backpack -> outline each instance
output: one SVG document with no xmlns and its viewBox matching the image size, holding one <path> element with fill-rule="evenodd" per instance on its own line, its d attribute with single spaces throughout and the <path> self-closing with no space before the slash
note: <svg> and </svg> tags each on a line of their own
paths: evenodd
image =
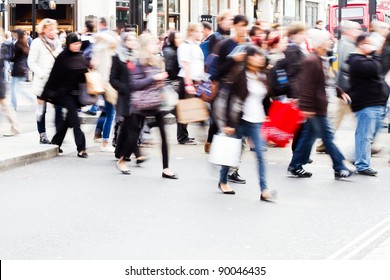
<svg viewBox="0 0 390 280">
<path fill-rule="evenodd" d="M 205 64 L 206 72 L 210 75 L 210 79 L 213 80 L 218 74 L 218 67 L 219 51 L 221 47 L 228 39 L 226 38 L 222 38 L 214 47 L 212 53 L 211 53 L 207 56 L 205 60 Z"/>
<path fill-rule="evenodd" d="M 4 60 L 11 61 L 13 60 L 15 55 L 14 48 L 14 43 L 11 41 L 6 41 L 1 44 L 1 58 Z"/>
<path fill-rule="evenodd" d="M 286 71 L 286 59 L 284 58 L 277 61 L 274 66 L 270 71 L 269 76 L 269 85 L 272 90 L 274 96 L 288 95 L 289 94 L 291 89 L 290 85 Z"/>
</svg>

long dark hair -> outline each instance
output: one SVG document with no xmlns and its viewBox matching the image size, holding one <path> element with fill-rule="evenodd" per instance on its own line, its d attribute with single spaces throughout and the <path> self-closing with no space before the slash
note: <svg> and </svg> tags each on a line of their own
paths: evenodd
<svg viewBox="0 0 390 280">
<path fill-rule="evenodd" d="M 27 39 L 24 35 L 26 34 L 26 31 L 22 29 L 18 29 L 14 31 L 17 33 L 18 37 L 18 38 L 15 44 L 16 45 L 20 48 L 22 49 L 23 53 L 27 54 L 29 53 L 29 49 L 27 41 Z"/>
<path fill-rule="evenodd" d="M 179 32 L 175 31 L 171 31 L 168 36 L 167 40 L 168 44 L 168 46 L 174 49 L 174 50 L 178 50 L 176 49 L 178 48 L 175 43 L 176 35 Z"/>
</svg>

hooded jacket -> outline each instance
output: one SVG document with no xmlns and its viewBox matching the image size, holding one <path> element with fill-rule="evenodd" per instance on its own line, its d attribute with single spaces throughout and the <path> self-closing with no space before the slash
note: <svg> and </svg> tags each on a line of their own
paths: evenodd
<svg viewBox="0 0 390 280">
<path fill-rule="evenodd" d="M 362 54 L 352 53 L 347 62 L 350 67 L 350 90 L 349 94 L 352 100 L 351 107 L 353 112 L 359 111 L 367 107 L 374 106 L 385 106 L 389 95 L 387 86 L 384 81 L 380 58 L 377 54 L 367 56 Z"/>
</svg>

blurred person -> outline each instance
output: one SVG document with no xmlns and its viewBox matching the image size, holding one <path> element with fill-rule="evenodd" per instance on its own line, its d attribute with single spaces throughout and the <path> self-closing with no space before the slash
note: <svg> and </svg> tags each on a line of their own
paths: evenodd
<svg viewBox="0 0 390 280">
<path fill-rule="evenodd" d="M 386 77 L 386 74 L 389 73 L 390 69 L 390 34 L 388 34 L 382 48 L 381 55 L 381 60 L 382 64 L 383 72 L 384 77 Z M 387 123 L 388 133 L 390 133 L 390 115 L 389 111 L 390 103 L 390 99 L 388 100 L 387 111 L 387 117 L 388 115 Z"/>
<path fill-rule="evenodd" d="M 330 122 L 327 116 L 327 109 L 328 103 L 326 91 L 326 86 L 331 86 L 329 74 L 329 64 L 326 55 L 327 51 L 331 48 L 332 41 L 329 33 L 325 31 L 316 29 L 312 29 L 307 32 L 315 51 L 303 60 L 298 78 L 300 92 L 299 97 L 299 108 L 306 117 L 306 121 L 303 123 L 301 132 L 294 151 L 292 159 L 288 167 L 288 175 L 300 178 L 307 178 L 312 176 L 312 173 L 305 170 L 303 166 L 308 162 L 313 145 L 317 137 L 321 138 L 333 162 L 334 176 L 335 179 L 342 179 L 350 176 L 354 173 L 346 167 L 344 163 L 345 158 L 334 143 L 334 137 Z M 336 86 L 337 95 L 347 103 L 351 102 L 349 96 Z"/>
<path fill-rule="evenodd" d="M 3 75 L 0 75 L 0 104 L 2 113 L 6 116 L 8 120 L 11 125 L 10 130 L 4 133 L 3 136 L 13 136 L 20 133 L 20 126 L 17 120 L 15 112 L 12 107 L 10 107 L 6 98 L 6 88 L 4 83 L 4 79 Z M 0 69 L 3 69 L 4 65 L 3 64 L 3 60 L 0 56 Z"/>
<path fill-rule="evenodd" d="M 179 95 L 179 99 L 184 99 L 188 96 L 194 96 L 196 93 L 195 84 L 201 83 L 204 73 L 204 56 L 199 44 L 199 43 L 202 38 L 202 25 L 197 23 L 190 23 L 187 30 L 187 35 L 185 41 L 179 45 L 177 52 L 179 66 L 180 68 L 178 75 L 180 82 L 178 93 Z M 177 140 L 179 144 L 188 145 L 196 145 L 197 143 L 194 138 L 189 137 L 189 135 L 186 124 L 177 123 Z"/>
<path fill-rule="evenodd" d="M 234 36 L 232 36 L 221 44 L 218 54 L 217 67 L 217 74 L 214 78 L 218 81 L 218 91 L 217 95 L 225 95 L 225 93 L 230 91 L 231 83 L 234 78 L 233 69 L 242 67 L 246 56 L 245 49 L 246 38 L 247 32 L 248 20 L 245 15 L 236 15 L 233 19 Z M 233 168 L 230 168 L 228 179 L 231 182 L 241 184 L 245 184 L 246 180 L 239 175 L 237 166 Z M 216 125 L 217 131 L 223 129 L 219 119 L 219 118 L 224 116 L 218 116 L 219 114 L 214 112 L 217 110 L 214 108 L 215 102 L 212 107 L 213 117 Z M 212 138 L 207 140 L 212 142 Z M 232 52 L 236 50 L 235 54 Z"/>
<path fill-rule="evenodd" d="M 29 67 L 34 74 L 34 78 L 32 86 L 32 91 L 37 97 L 37 107 L 36 111 L 37 117 L 37 127 L 39 134 L 41 144 L 50 144 L 50 141 L 47 136 L 46 129 L 46 112 L 47 104 L 44 100 L 40 99 L 42 93 L 45 85 L 50 75 L 52 68 L 57 57 L 62 51 L 62 44 L 56 35 L 57 29 L 57 21 L 53 19 L 45 18 L 39 24 L 37 28 L 38 36 L 31 44 L 31 46 L 27 62 Z M 62 124 L 63 120 L 62 110 L 61 106 L 55 106 L 55 124 L 57 131 Z"/>
<path fill-rule="evenodd" d="M 388 23 L 380 21 L 372 21 L 370 24 L 370 37 L 375 45 L 375 46 L 378 51 L 379 54 L 381 50 L 386 38 L 390 31 L 389 27 L 390 27 Z"/>
<path fill-rule="evenodd" d="M 231 30 L 233 27 L 233 20 L 234 18 L 230 10 L 224 10 L 219 13 L 217 17 L 217 28 L 216 32 L 214 32 L 210 38 L 209 50 L 208 54 L 214 51 L 214 48 L 217 44 L 220 41 L 224 38 L 229 38 L 230 36 Z"/>
<path fill-rule="evenodd" d="M 4 82 L 8 83 L 9 81 L 10 83 L 11 66 L 13 58 L 14 46 L 13 37 L 12 39 L 12 34 L 10 31 L 6 31 L 4 35 L 4 42 L 3 40 L 1 44 L 2 52 L 4 48 L 5 49 L 7 53 L 6 55 L 2 53 L 2 60 L 4 65 L 3 71 L 4 69 Z M 3 56 L 9 56 L 7 58 Z"/>
<path fill-rule="evenodd" d="M 23 84 L 27 79 L 28 71 L 27 60 L 29 52 L 29 48 L 27 42 L 27 34 L 23 29 L 19 29 L 15 31 L 18 35 L 18 38 L 15 44 L 14 51 L 15 53 L 13 66 L 11 74 L 12 75 L 11 88 L 11 103 L 15 111 L 17 110 L 17 95 L 22 94 L 26 97 L 35 105 L 37 101 L 35 97 L 27 90 Z"/>
<path fill-rule="evenodd" d="M 337 46 L 338 60 L 338 72 L 336 80 L 337 85 L 341 88 L 344 92 L 349 93 L 350 89 L 349 78 L 349 65 L 347 61 L 351 53 L 355 51 L 356 47 L 355 43 L 358 36 L 362 33 L 360 24 L 356 22 L 343 20 L 340 24 L 341 37 L 339 41 Z M 353 115 L 349 104 L 347 104 L 342 100 L 338 98 L 337 109 L 333 124 L 335 133 L 337 131 L 342 121 L 346 115 Z M 316 151 L 320 153 L 322 152 L 326 152 L 325 146 L 321 142 L 316 148 Z"/>
<path fill-rule="evenodd" d="M 376 176 L 378 172 L 371 168 L 371 164 L 370 160 L 371 154 L 371 145 L 381 126 L 381 120 L 385 113 L 386 104 L 389 96 L 389 90 L 383 79 L 383 72 L 379 55 L 376 54 L 377 46 L 373 39 L 366 34 L 362 34 L 357 37 L 356 44 L 357 47 L 355 52 L 349 56 L 348 63 L 350 67 L 350 94 L 352 102 L 351 107 L 355 115 L 357 121 L 357 125 L 355 133 L 355 165 L 358 173 L 362 175 L 372 176 Z"/>
<path fill-rule="evenodd" d="M 230 92 L 231 97 L 227 99 L 230 102 L 234 102 L 235 106 L 226 105 L 226 108 L 237 108 L 228 110 L 225 115 L 227 119 L 221 120 L 222 124 L 221 131 L 228 135 L 234 135 L 237 139 L 241 139 L 245 136 L 249 137 L 254 146 L 254 150 L 257 158 L 257 173 L 259 181 L 260 191 L 260 200 L 265 201 L 271 201 L 274 199 L 268 189 L 265 166 L 264 151 L 264 142 L 261 138 L 260 132 L 262 124 L 265 120 L 265 111 L 262 105 L 268 91 L 266 74 L 263 72 L 266 68 L 266 60 L 265 53 L 256 45 L 246 47 L 246 55 L 244 65 L 244 69 L 240 70 L 233 78 L 232 90 Z M 225 194 L 235 194 L 235 191 L 231 189 L 227 182 L 228 178 L 229 167 L 221 166 L 218 188 Z"/>
<path fill-rule="evenodd" d="M 249 35 L 253 43 L 261 48 L 263 43 L 262 37 L 263 31 L 259 26 L 253 25 L 249 32 Z"/>
<path fill-rule="evenodd" d="M 78 95 L 73 93 L 80 91 L 80 83 L 85 83 L 85 73 L 88 72 L 88 63 L 80 51 L 81 47 L 81 37 L 76 33 L 69 33 L 66 38 L 66 47 L 58 56 L 54 64 L 48 80 L 41 96 L 44 100 L 49 98 L 51 103 L 64 107 L 67 111 L 66 118 L 65 120 L 52 139 L 51 143 L 59 146 L 59 152 L 62 152 L 61 147 L 67 132 L 68 128 L 73 128 L 74 138 L 77 148 L 77 156 L 81 158 L 87 158 L 85 134 L 81 130 L 80 120 L 78 114 L 78 110 L 80 107 L 78 100 Z M 51 91 L 55 96 L 50 96 Z"/>
<path fill-rule="evenodd" d="M 322 20 L 317 20 L 315 24 L 315 29 L 322 30 L 324 30 L 324 21 Z"/>
<path fill-rule="evenodd" d="M 111 32 L 101 32 L 96 35 L 95 40 L 94 46 L 92 52 L 91 64 L 96 71 L 101 74 L 104 82 L 107 83 L 109 82 L 109 78 L 112 65 L 112 57 L 115 53 L 117 42 L 115 33 Z M 109 102 L 104 98 L 104 113 L 99 117 L 104 119 L 102 120 L 98 120 L 98 124 L 95 130 L 95 135 L 100 131 L 102 134 L 102 143 L 99 151 L 106 152 L 114 152 L 114 148 L 108 145 L 109 141 L 112 124 L 115 117 L 115 110 L 114 105 Z M 99 127 L 99 124 L 102 124 L 102 127 Z"/>
</svg>

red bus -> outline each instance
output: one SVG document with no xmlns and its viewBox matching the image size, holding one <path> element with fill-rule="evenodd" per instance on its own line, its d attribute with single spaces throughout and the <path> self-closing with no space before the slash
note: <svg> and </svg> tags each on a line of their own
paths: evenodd
<svg viewBox="0 0 390 280">
<path fill-rule="evenodd" d="M 368 2 L 349 2 L 345 8 L 342 8 L 342 20 L 348 20 L 358 22 L 361 26 L 364 31 L 367 31 L 370 22 L 368 6 Z M 328 30 L 333 36 L 337 37 L 338 33 L 338 5 L 329 5 L 328 10 Z M 382 10 L 377 10 L 376 15 L 376 20 L 381 21 L 385 21 L 385 12 Z"/>
</svg>

